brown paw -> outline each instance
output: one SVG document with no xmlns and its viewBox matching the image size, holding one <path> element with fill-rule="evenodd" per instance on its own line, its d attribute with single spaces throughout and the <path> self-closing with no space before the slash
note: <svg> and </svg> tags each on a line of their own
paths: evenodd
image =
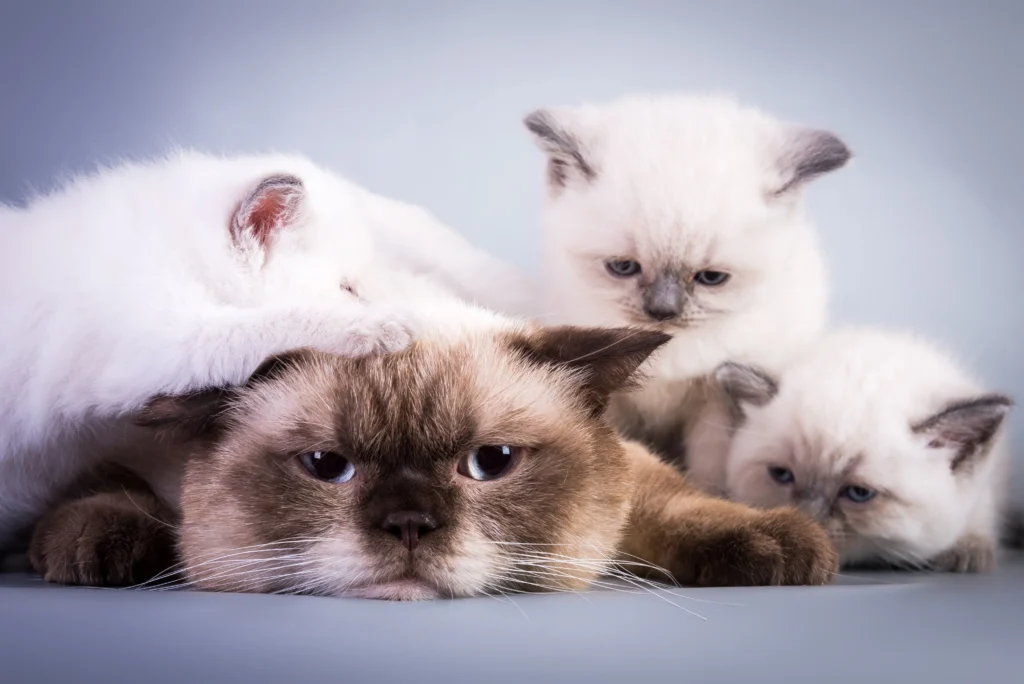
<svg viewBox="0 0 1024 684">
<path fill-rule="evenodd" d="M 996 548 L 994 543 L 982 537 L 973 535 L 968 535 L 958 541 L 954 547 L 939 555 L 928 564 L 931 568 L 938 571 L 962 573 L 978 573 L 989 572 L 995 569 L 996 563 Z"/>
<path fill-rule="evenodd" d="M 759 513 L 756 517 L 719 532 L 706 540 L 699 550 L 696 577 L 698 585 L 705 586 L 814 585 L 829 584 L 839 567 L 837 554 L 823 529 L 809 518 L 791 509 L 776 509 Z"/>
<path fill-rule="evenodd" d="M 34 568 L 48 581 L 59 583 L 98 586 L 124 586 L 146 581 L 171 567 L 175 562 L 173 530 L 170 524 L 159 519 L 161 507 L 151 495 L 103 493 L 67 502 L 46 515 L 35 528 L 30 544 L 29 557 Z"/>
</svg>

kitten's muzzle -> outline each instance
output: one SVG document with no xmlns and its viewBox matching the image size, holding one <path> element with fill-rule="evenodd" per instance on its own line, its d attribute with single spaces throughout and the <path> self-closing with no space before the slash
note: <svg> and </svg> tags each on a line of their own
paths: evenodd
<svg viewBox="0 0 1024 684">
<path fill-rule="evenodd" d="M 404 546 L 411 552 L 416 549 L 421 538 L 434 531 L 440 526 L 436 518 L 428 513 L 413 511 L 395 511 L 387 514 L 379 521 L 379 527 L 393 536 L 401 540 Z"/>
<path fill-rule="evenodd" d="M 686 296 L 684 287 L 676 277 L 664 276 L 656 278 L 643 292 L 643 311 L 650 318 L 659 322 L 669 321 L 679 316 L 683 310 Z"/>
</svg>

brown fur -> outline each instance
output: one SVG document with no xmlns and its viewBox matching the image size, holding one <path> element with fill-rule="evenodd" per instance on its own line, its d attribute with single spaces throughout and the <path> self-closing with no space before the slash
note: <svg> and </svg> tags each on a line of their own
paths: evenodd
<svg viewBox="0 0 1024 684">
<path fill-rule="evenodd" d="M 632 513 L 621 546 L 624 559 L 638 558 L 666 569 L 681 583 L 702 586 L 803 584 L 827 584 L 838 569 L 838 557 L 825 532 L 809 518 L 793 509 L 782 508 L 762 511 L 702 494 L 692 489 L 678 472 L 652 455 L 639 444 L 626 442 L 625 446 L 636 474 Z M 658 580 L 658 572 L 648 570 L 647 574 Z"/>
<path fill-rule="evenodd" d="M 178 548 L 192 584 L 213 590 L 280 591 L 410 598 L 538 589 L 578 589 L 587 585 L 622 552 L 665 566 L 683 582 L 701 585 L 827 583 L 836 558 L 821 529 L 791 510 L 760 512 L 695 494 L 677 473 L 635 444 L 622 442 L 600 416 L 610 391 L 622 385 L 666 336 L 632 329 L 600 330 L 550 328 L 479 333 L 454 342 L 420 341 L 400 353 L 354 360 L 300 351 L 267 362 L 243 388 L 153 400 L 139 422 L 191 439 L 181 504 L 182 520 Z M 522 456 L 507 476 L 478 482 L 459 474 L 459 464 L 475 446 L 506 444 L 518 447 Z M 356 476 L 344 483 L 323 482 L 306 473 L 298 455 L 318 449 L 344 454 L 355 466 Z M 414 552 L 386 529 L 385 518 L 396 511 L 425 513 L 437 522 L 437 528 L 423 533 Z"/>
<path fill-rule="evenodd" d="M 175 515 L 154 494 L 145 482 L 133 474 L 115 465 L 108 465 L 89 475 L 67 496 L 44 516 L 34 529 L 29 548 L 29 558 L 33 567 L 48 581 L 70 584 L 122 586 L 144 582 L 174 565 L 174 541 Z"/>
</svg>

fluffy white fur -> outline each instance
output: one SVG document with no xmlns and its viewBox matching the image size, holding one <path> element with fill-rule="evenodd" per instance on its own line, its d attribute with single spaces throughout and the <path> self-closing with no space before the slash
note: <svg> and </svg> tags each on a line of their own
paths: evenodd
<svg viewBox="0 0 1024 684">
<path fill-rule="evenodd" d="M 539 110 L 524 121 L 549 159 L 549 189 L 544 218 L 544 283 L 550 317 L 559 322 L 586 325 L 636 324 L 662 329 L 675 337 L 647 366 L 653 379 L 630 398 L 634 419 L 616 417 L 617 422 L 639 420 L 655 431 L 680 420 L 679 408 L 694 379 L 707 375 L 726 359 L 741 359 L 770 368 L 780 368 L 794 353 L 820 335 L 826 320 L 827 296 L 826 269 L 815 232 L 804 214 L 800 194 L 805 181 L 843 165 L 850 155 L 844 144 L 829 133 L 784 123 L 726 98 L 689 96 L 631 97 L 603 106 Z M 659 283 L 673 284 L 681 294 L 679 314 L 670 320 L 656 321 L 644 310 Z M 625 279 L 608 273 L 608 259 L 638 261 L 643 271 Z M 731 279 L 716 288 L 695 283 L 694 275 L 705 268 L 726 272 Z"/>
<path fill-rule="evenodd" d="M 395 271 L 400 270 L 424 277 L 420 282 L 432 282 L 446 288 L 449 292 L 466 301 L 488 309 L 521 318 L 536 318 L 539 298 L 535 279 L 519 269 L 475 247 L 462 236 L 421 207 L 378 195 L 359 189 L 362 209 L 372 231 L 379 263 Z"/>
<path fill-rule="evenodd" d="M 26 208 L 0 207 L 0 314 L 7 342 L 0 352 L 0 374 L 5 388 L 0 405 L 0 550 L 59 487 L 97 454 L 122 447 L 134 434 L 124 416 L 157 393 L 178 393 L 200 387 L 241 382 L 268 355 L 303 346 L 352 355 L 399 349 L 410 340 L 408 298 L 388 298 L 384 261 L 437 277 L 447 267 L 446 283 L 465 297 L 512 310 L 530 285 L 523 274 L 478 250 L 421 209 L 372 194 L 299 156 L 273 155 L 225 159 L 184 151 L 155 163 L 127 164 L 74 179 L 54 193 L 32 200 Z"/>
<path fill-rule="evenodd" d="M 1009 398 L 988 392 L 945 352 L 913 336 L 862 329 L 833 331 L 777 379 L 777 395 L 771 379 L 728 365 L 717 373 L 736 400 L 741 423 L 735 435 L 724 474 L 724 488 L 732 499 L 760 506 L 798 505 L 819 519 L 833 535 L 845 563 L 879 560 L 916 565 L 931 563 L 949 570 L 986 570 L 994 563 L 999 517 L 1007 476 L 1008 454 L 1003 418 L 1010 408 Z M 843 488 L 851 485 L 877 492 L 871 500 L 859 504 L 843 494 Z M 784 468 L 792 474 L 793 483 L 779 484 L 768 468 Z"/>
</svg>

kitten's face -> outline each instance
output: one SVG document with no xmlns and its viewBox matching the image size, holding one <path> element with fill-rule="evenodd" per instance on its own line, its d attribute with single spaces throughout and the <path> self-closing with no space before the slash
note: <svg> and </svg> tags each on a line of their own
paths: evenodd
<svg viewBox="0 0 1024 684">
<path fill-rule="evenodd" d="M 739 220 L 681 228 L 683 221 L 675 218 L 664 218 L 670 225 L 655 233 L 641 208 L 623 211 L 620 217 L 608 212 L 588 223 L 587 235 L 570 238 L 550 259 L 549 267 L 555 262 L 559 287 L 572 294 L 575 320 L 612 325 L 632 324 L 669 331 L 696 328 L 720 319 L 735 316 L 759 305 L 758 290 L 771 277 L 780 243 L 765 239 L 771 232 L 755 220 Z M 578 197 L 553 200 L 574 206 L 572 213 L 589 202 L 602 203 L 616 189 L 605 189 L 599 184 L 578 192 Z"/>
<path fill-rule="evenodd" d="M 547 276 L 568 301 L 565 305 L 574 321 L 590 324 L 639 324 L 662 329 L 695 328 L 766 305 L 764 299 L 779 296 L 789 286 L 819 287 L 817 265 L 794 258 L 795 242 L 811 239 L 792 225 L 799 210 L 796 192 L 807 179 L 843 166 L 850 153 L 832 134 L 789 127 L 723 100 L 694 98 L 630 99 L 602 107 L 537 111 L 525 121 L 549 157 L 549 197 L 546 213 Z"/>
<path fill-rule="evenodd" d="M 902 430 L 886 430 L 886 426 L 878 426 L 879 432 L 863 443 L 837 443 L 811 425 L 804 424 L 794 415 L 776 422 L 779 416 L 753 414 L 737 436 L 730 454 L 726 486 L 731 499 L 759 507 L 796 506 L 813 517 L 825 527 L 845 563 L 881 558 L 895 562 L 916 563 L 927 559 L 954 543 L 963 528 L 966 512 L 957 504 L 959 483 L 945 456 L 928 447 L 928 440 L 914 437 L 909 421 L 901 424 Z"/>
<path fill-rule="evenodd" d="M 543 332 L 505 332 L 452 343 L 422 341 L 394 355 L 355 360 L 304 353 L 285 359 L 238 393 L 212 446 L 190 464 L 184 485 L 181 548 L 190 579 L 201 587 L 218 590 L 281 591 L 397 599 L 461 596 L 511 590 L 580 588 L 588 583 L 613 552 L 627 511 L 630 473 L 619 441 L 598 417 L 605 379 L 619 385 L 663 338 L 649 338 L 627 356 L 610 359 L 600 347 L 617 344 L 605 331 L 575 347 L 596 353 L 597 366 L 557 357 L 580 340 L 577 333 Z"/>
<path fill-rule="evenodd" d="M 818 520 L 831 535 L 845 563 L 878 560 L 916 565 L 927 561 L 956 542 L 971 520 L 971 512 L 990 480 L 993 449 L 1010 402 L 1005 396 L 978 394 L 932 349 L 895 338 L 837 336 L 777 381 L 755 369 L 730 363 L 716 373 L 735 402 L 740 422 L 729 451 L 725 486 L 729 498 L 758 507 L 797 506 Z"/>
</svg>

